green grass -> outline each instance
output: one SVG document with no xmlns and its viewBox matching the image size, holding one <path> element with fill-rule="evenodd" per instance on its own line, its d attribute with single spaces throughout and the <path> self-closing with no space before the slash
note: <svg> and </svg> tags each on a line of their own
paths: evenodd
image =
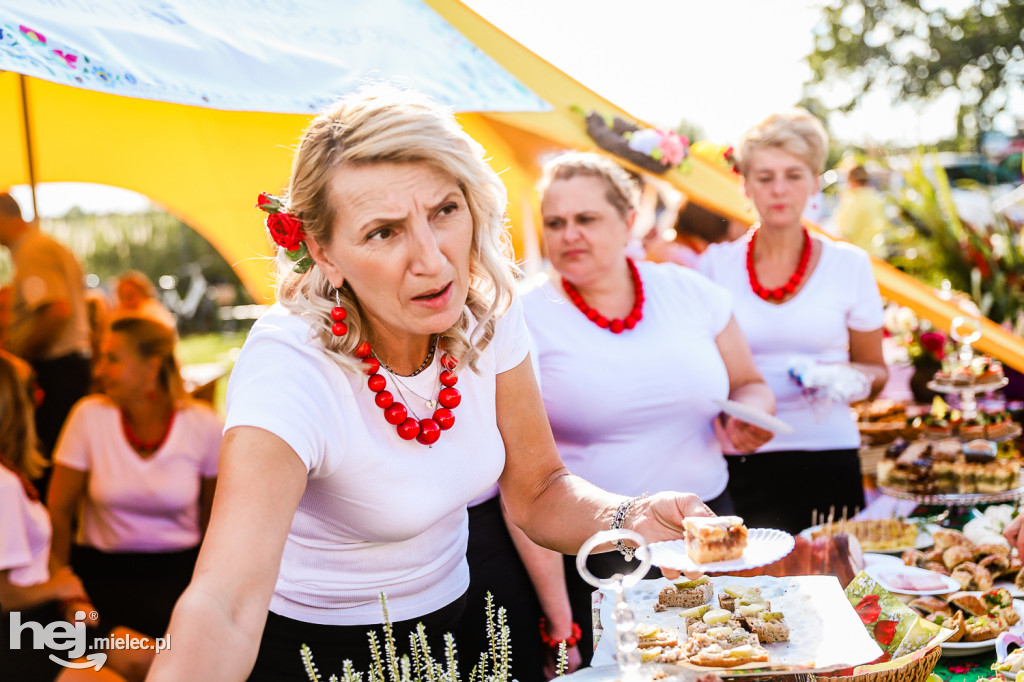
<svg viewBox="0 0 1024 682">
<path fill-rule="evenodd" d="M 177 353 L 179 360 L 182 364 L 195 364 L 217 362 L 227 365 L 233 364 L 233 356 L 230 351 L 241 347 L 246 337 L 246 332 L 228 332 L 224 333 L 196 334 L 180 339 L 177 348 Z"/>
<path fill-rule="evenodd" d="M 243 345 L 247 332 L 227 332 L 225 333 L 195 334 L 180 339 L 177 348 L 178 359 L 182 365 L 191 364 L 216 363 L 221 364 L 227 372 L 217 381 L 213 406 L 220 414 L 224 415 L 227 384 L 237 351 Z"/>
</svg>

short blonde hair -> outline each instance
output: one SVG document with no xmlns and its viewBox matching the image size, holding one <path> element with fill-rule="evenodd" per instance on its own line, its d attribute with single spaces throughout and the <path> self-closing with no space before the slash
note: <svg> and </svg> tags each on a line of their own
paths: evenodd
<svg viewBox="0 0 1024 682">
<path fill-rule="evenodd" d="M 555 180 L 567 180 L 578 176 L 595 177 L 604 181 L 607 187 L 606 198 L 623 219 L 629 212 L 636 209 L 639 199 L 639 191 L 638 184 L 631 175 L 615 162 L 604 156 L 596 153 L 568 152 L 555 157 L 544 164 L 537 189 L 543 203 L 544 195 Z"/>
<path fill-rule="evenodd" d="M 332 241 L 336 215 L 329 201 L 332 172 L 343 164 L 428 163 L 452 176 L 465 194 L 473 223 L 467 308 L 453 326 L 440 335 L 446 352 L 472 368 L 493 335 L 495 323 L 511 302 L 516 270 L 506 227 L 507 191 L 499 178 L 484 160 L 483 148 L 459 127 L 451 113 L 423 95 L 386 87 L 373 87 L 345 97 L 316 117 L 306 130 L 294 158 L 290 183 L 285 202 L 286 210 L 301 219 L 306 236 L 325 246 Z M 334 288 L 316 264 L 305 273 L 294 273 L 292 261 L 278 248 L 278 298 L 285 307 L 308 320 L 330 357 L 344 369 L 359 373 L 362 362 L 353 356 L 356 347 L 365 337 L 365 323 L 359 302 L 346 283 L 338 292 L 341 304 L 347 311 L 348 333 L 341 337 L 332 335 L 330 311 L 336 305 Z M 472 340 L 468 333 L 471 314 L 478 324 Z"/>
<path fill-rule="evenodd" d="M 828 150 L 828 136 L 821 122 L 805 109 L 797 107 L 787 111 L 773 114 L 745 132 L 739 141 L 737 152 L 737 161 L 740 173 L 746 178 L 749 171 L 749 159 L 754 150 L 762 148 L 778 148 L 796 157 L 805 163 L 814 175 L 823 173 Z"/>
</svg>

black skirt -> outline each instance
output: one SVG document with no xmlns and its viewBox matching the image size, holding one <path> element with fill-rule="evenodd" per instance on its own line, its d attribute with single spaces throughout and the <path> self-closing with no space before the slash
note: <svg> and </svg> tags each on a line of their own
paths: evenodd
<svg viewBox="0 0 1024 682">
<path fill-rule="evenodd" d="M 383 661 L 385 636 L 383 625 L 326 625 L 307 623 L 269 612 L 261 640 L 257 659 L 248 682 L 305 682 L 309 680 L 301 655 L 303 645 L 308 646 L 317 669 L 324 680 L 335 674 L 341 680 L 345 660 L 352 660 L 355 671 L 364 673 L 365 680 L 372 661 L 368 632 L 375 632 Z M 416 632 L 417 624 L 422 622 L 425 627 L 432 658 L 445 665 L 444 633 L 454 631 L 465 605 L 465 595 L 448 605 L 423 617 L 393 623 L 392 627 L 399 656 L 410 653 L 409 634 Z"/>
<path fill-rule="evenodd" d="M 48 657 L 52 654 L 63 660 L 67 660 L 66 652 L 44 648 L 34 649 L 35 638 L 32 629 L 23 626 L 28 622 L 39 623 L 43 628 L 54 622 L 66 622 L 53 601 L 31 609 L 19 612 L 18 616 L 21 627 L 17 646 L 11 647 L 10 637 L 11 613 L 6 611 L 0 612 L 0 679 L 24 682 L 52 682 L 65 668 L 54 662 Z M 87 628 L 87 639 L 89 642 L 95 634 L 92 628 Z"/>
<path fill-rule="evenodd" d="M 857 449 L 766 452 L 743 456 L 728 456 L 729 478 L 728 489 L 734 501 L 737 514 L 743 518 L 748 528 L 778 528 L 794 534 L 812 525 L 813 510 L 826 514 L 832 506 L 839 517 L 845 505 L 848 516 L 852 516 L 857 507 L 863 508 L 865 504 L 863 482 Z"/>
<path fill-rule="evenodd" d="M 74 545 L 71 552 L 71 566 L 80 578 L 87 593 L 100 616 L 100 628 L 106 630 L 116 626 L 125 626 L 152 637 L 163 637 L 166 632 L 174 605 L 190 581 L 198 554 L 198 547 L 175 552 L 159 553 L 107 553 L 91 547 Z"/>
<path fill-rule="evenodd" d="M 500 496 L 469 508 L 469 541 L 467 555 L 470 572 L 470 585 L 467 595 L 467 606 L 456 635 L 462 679 L 469 679 L 469 673 L 479 662 L 480 654 L 488 651 L 486 607 L 486 593 L 492 593 L 495 616 L 499 607 L 504 607 L 510 632 L 512 659 L 512 677 L 520 682 L 543 681 L 542 643 L 539 634 L 539 619 L 542 613 L 533 585 L 513 543 L 502 515 Z"/>
</svg>

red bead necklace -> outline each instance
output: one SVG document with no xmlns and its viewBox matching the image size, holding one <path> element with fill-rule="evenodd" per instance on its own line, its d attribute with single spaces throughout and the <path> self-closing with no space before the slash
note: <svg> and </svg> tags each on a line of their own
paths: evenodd
<svg viewBox="0 0 1024 682">
<path fill-rule="evenodd" d="M 121 418 L 123 431 L 127 441 L 136 452 L 145 453 L 150 453 L 154 452 L 164 443 L 170 432 L 173 424 L 176 412 L 172 409 L 162 433 L 158 439 L 151 441 L 145 441 L 139 438 L 135 433 L 130 423 L 127 412 L 121 409 Z"/>
<path fill-rule="evenodd" d="M 364 341 L 356 349 L 355 354 L 368 366 L 364 371 L 368 376 L 368 386 L 375 394 L 375 404 L 384 411 L 385 420 L 396 428 L 398 435 L 405 440 L 415 439 L 422 444 L 431 445 L 438 440 L 442 431 L 451 429 L 455 422 L 453 410 L 461 403 L 461 393 L 454 387 L 459 377 L 451 371 L 455 368 L 457 361 L 445 352 L 439 360 L 443 368 L 438 379 L 442 385 L 436 401 L 441 405 L 433 413 L 432 417 L 418 420 L 409 416 L 409 411 L 403 403 L 396 401 L 393 394 L 386 389 L 386 378 L 379 373 L 380 361 L 373 356 L 370 344 Z"/>
<path fill-rule="evenodd" d="M 754 251 L 755 241 L 761 228 L 757 228 L 752 234 L 747 248 L 746 263 L 750 284 L 754 293 L 764 300 L 768 301 L 772 300 L 781 301 L 785 296 L 793 294 L 802 282 L 807 269 L 812 251 L 812 239 L 807 229 L 803 227 L 804 240 L 799 262 L 795 271 L 783 286 L 769 289 L 761 285 L 757 278 L 754 262 Z"/>
<path fill-rule="evenodd" d="M 609 320 L 595 309 L 588 305 L 574 285 L 563 277 L 561 281 L 563 288 L 571 302 L 590 320 L 600 327 L 609 330 L 617 335 L 627 329 L 633 329 L 643 316 L 643 304 L 645 300 L 642 281 L 637 268 L 632 259 L 626 258 L 630 271 L 635 293 L 634 302 L 631 312 L 624 318 Z"/>
</svg>

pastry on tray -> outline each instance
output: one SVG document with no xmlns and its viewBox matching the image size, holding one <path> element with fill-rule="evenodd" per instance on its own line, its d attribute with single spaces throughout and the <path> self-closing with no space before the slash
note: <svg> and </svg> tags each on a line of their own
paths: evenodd
<svg viewBox="0 0 1024 682">
<path fill-rule="evenodd" d="M 713 667 L 733 667 L 755 662 L 769 662 L 769 652 L 759 645 L 756 635 L 737 628 L 723 627 L 692 635 L 683 648 L 684 653 L 688 656 L 687 661 L 695 665 Z"/>
<path fill-rule="evenodd" d="M 992 639 L 998 636 L 999 634 L 1008 630 L 1007 623 L 997 616 L 987 615 L 981 616 L 972 616 L 966 619 L 964 625 L 965 632 L 964 633 L 963 641 L 968 642 L 977 642 Z"/>
<path fill-rule="evenodd" d="M 677 646 L 679 643 L 678 634 L 676 630 L 672 628 L 664 628 L 651 624 L 642 624 L 637 627 L 638 645 L 641 649 L 645 648 L 660 647 L 664 648 Z"/>
<path fill-rule="evenodd" d="M 963 637 L 965 633 L 963 612 L 959 611 L 952 613 L 945 611 L 937 611 L 926 616 L 926 619 L 944 628 L 953 630 L 955 634 L 945 641 L 952 643 L 960 641 Z"/>
<path fill-rule="evenodd" d="M 687 608 L 691 608 L 706 604 L 711 600 L 713 593 L 713 586 L 706 576 L 692 581 L 678 582 L 672 585 L 667 586 L 660 591 L 658 600 L 659 604 L 666 606 Z"/>
<path fill-rule="evenodd" d="M 691 516 L 684 519 L 687 553 L 690 559 L 698 564 L 705 564 L 740 559 L 747 543 L 747 529 L 739 516 L 725 516 L 697 517 Z"/>
<path fill-rule="evenodd" d="M 756 616 L 744 618 L 743 622 L 745 627 L 755 634 L 761 644 L 789 641 L 789 627 L 781 612 L 764 611 Z"/>
</svg>

